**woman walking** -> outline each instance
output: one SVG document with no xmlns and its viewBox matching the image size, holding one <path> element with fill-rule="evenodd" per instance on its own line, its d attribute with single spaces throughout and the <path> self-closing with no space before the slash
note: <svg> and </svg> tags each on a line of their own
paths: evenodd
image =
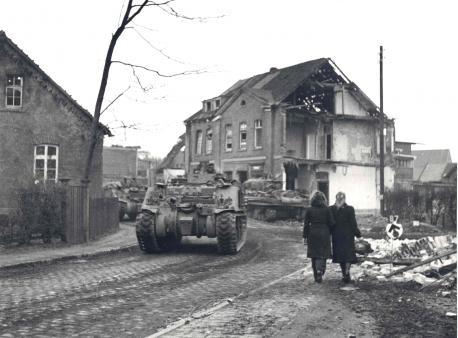
<svg viewBox="0 0 458 338">
<path fill-rule="evenodd" d="M 336 222 L 336 224 L 332 232 L 333 262 L 335 263 L 339 263 L 341 268 L 343 278 L 342 279 L 343 283 L 348 283 L 351 281 L 350 272 L 350 265 L 357 262 L 355 247 L 354 237 L 361 237 L 361 234 L 358 228 L 355 216 L 355 211 L 353 207 L 346 204 L 346 198 L 345 193 L 339 192 L 336 196 L 336 201 L 334 205 L 330 207 L 334 218 Z"/>
<path fill-rule="evenodd" d="M 314 274 L 315 282 L 321 283 L 326 269 L 326 259 L 331 258 L 331 240 L 330 236 L 334 223 L 333 215 L 327 205 L 327 201 L 325 195 L 321 192 L 318 191 L 313 194 L 311 201 L 311 207 L 307 209 L 305 217 L 303 232 L 304 244 L 307 244 L 307 257 L 311 258 L 312 262 L 312 266 Z"/>
</svg>

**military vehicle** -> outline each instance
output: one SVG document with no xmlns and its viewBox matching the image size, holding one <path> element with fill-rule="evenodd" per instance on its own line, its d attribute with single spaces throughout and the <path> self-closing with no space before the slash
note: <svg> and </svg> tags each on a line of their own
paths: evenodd
<svg viewBox="0 0 458 338">
<path fill-rule="evenodd" d="M 221 178 L 217 178 L 204 184 L 185 182 L 181 180 L 175 180 L 164 184 L 160 183 L 153 187 L 148 188 L 141 211 L 137 218 L 136 233 L 140 249 L 147 253 L 152 253 L 175 249 L 179 246 L 183 236 L 189 236 L 217 238 L 217 249 L 220 254 L 236 254 L 243 246 L 246 240 L 247 232 L 247 220 L 241 187 L 237 182 L 229 182 Z"/>
<path fill-rule="evenodd" d="M 105 184 L 104 188 L 106 196 L 118 198 L 119 206 L 119 220 L 122 222 L 127 214 L 128 220 L 135 221 L 141 209 L 141 205 L 145 195 L 146 191 L 146 187 L 141 186 L 136 184 L 135 180 L 131 179 L 124 178 L 124 180 L 120 182 L 121 181 L 110 182 Z"/>
</svg>

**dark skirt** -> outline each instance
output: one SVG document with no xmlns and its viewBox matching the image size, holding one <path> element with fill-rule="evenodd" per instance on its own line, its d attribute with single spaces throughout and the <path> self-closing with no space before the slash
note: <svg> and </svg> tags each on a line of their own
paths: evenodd
<svg viewBox="0 0 458 338">
<path fill-rule="evenodd" d="M 320 258 L 327 259 L 332 257 L 331 250 L 331 241 L 330 232 L 328 226 L 324 224 L 315 224 L 311 225 L 307 239 L 307 257 L 312 258 Z"/>
</svg>

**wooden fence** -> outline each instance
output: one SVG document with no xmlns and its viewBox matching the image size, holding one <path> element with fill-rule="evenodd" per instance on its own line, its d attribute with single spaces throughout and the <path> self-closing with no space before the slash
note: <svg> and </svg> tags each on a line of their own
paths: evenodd
<svg viewBox="0 0 458 338">
<path fill-rule="evenodd" d="M 89 201 L 89 239 L 93 240 L 105 234 L 114 232 L 119 229 L 119 203 L 117 198 L 109 197 L 104 197 L 102 198 L 91 198 Z"/>
<path fill-rule="evenodd" d="M 65 233 L 65 237 L 67 242 L 72 244 L 81 243 L 96 239 L 104 234 L 113 232 L 119 229 L 119 208 L 118 199 L 109 197 L 107 198 L 89 198 L 88 186 L 83 184 L 78 186 L 68 186 L 66 200 Z"/>
</svg>

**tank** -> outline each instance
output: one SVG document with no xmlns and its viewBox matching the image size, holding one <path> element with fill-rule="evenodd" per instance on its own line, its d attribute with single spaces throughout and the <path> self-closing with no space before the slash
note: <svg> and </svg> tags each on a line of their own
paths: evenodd
<svg viewBox="0 0 458 338">
<path fill-rule="evenodd" d="M 136 233 L 140 249 L 147 253 L 153 253 L 176 249 L 180 244 L 183 236 L 194 236 L 199 238 L 203 236 L 217 239 L 217 249 L 220 254 L 235 254 L 240 251 L 246 241 L 247 231 L 247 220 L 242 190 L 238 182 L 228 182 L 223 179 L 219 178 L 204 184 L 187 182 L 182 180 L 178 180 L 148 188 L 136 225 Z"/>
<path fill-rule="evenodd" d="M 136 184 L 135 180 L 131 179 L 124 178 L 123 182 L 110 182 L 104 185 L 104 188 L 106 192 L 105 195 L 118 198 L 119 206 L 119 220 L 123 221 L 126 215 L 130 221 L 135 221 L 141 209 L 142 202 L 143 202 L 146 191 L 146 187 L 141 186 Z"/>
</svg>

